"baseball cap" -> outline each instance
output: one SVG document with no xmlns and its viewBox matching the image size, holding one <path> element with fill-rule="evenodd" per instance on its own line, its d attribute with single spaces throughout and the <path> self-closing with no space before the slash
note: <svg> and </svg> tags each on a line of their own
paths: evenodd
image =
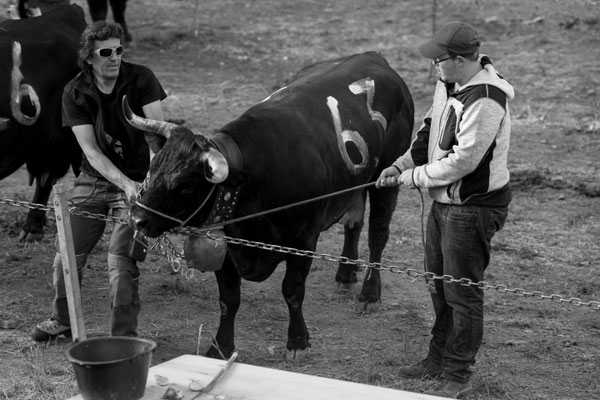
<svg viewBox="0 0 600 400">
<path fill-rule="evenodd" d="M 458 54 L 469 54 L 474 52 L 478 49 L 481 42 L 478 33 L 471 25 L 458 21 L 454 21 L 446 24 L 436 31 L 432 39 L 419 46 L 419 50 L 422 55 L 427 58 L 436 58 L 445 54 L 449 51 Z"/>
</svg>

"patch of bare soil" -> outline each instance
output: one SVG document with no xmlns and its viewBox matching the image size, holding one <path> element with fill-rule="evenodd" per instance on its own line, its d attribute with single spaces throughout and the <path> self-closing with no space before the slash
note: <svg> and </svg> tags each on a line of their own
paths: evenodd
<svg viewBox="0 0 600 400">
<path fill-rule="evenodd" d="M 597 153 L 600 148 L 600 63 L 600 4 L 591 0 L 460 0 L 438 1 L 434 11 L 432 1 L 352 0 L 265 0 L 261 1 L 205 0 L 198 3 L 192 0 L 128 2 L 128 17 L 135 40 L 125 57 L 153 68 L 170 95 L 166 103 L 167 117 L 185 120 L 188 126 L 203 132 L 213 132 L 287 81 L 303 64 L 367 50 L 379 50 L 407 82 L 415 99 L 417 121 L 424 115 L 432 95 L 433 81 L 428 61 L 419 56 L 415 45 L 431 36 L 433 11 L 438 25 L 456 18 L 477 25 L 484 40 L 482 51 L 492 57 L 498 70 L 514 84 L 517 96 L 512 104 L 513 130 L 510 158 L 515 194 L 507 224 L 495 238 L 493 258 L 485 276 L 491 287 L 486 293 L 486 324 L 484 343 L 477 362 L 474 399 L 597 399 L 600 352 L 600 311 L 597 306 L 600 290 L 597 266 L 600 259 L 600 209 Z M 343 295 L 334 292 L 334 263 L 316 260 L 308 279 L 305 314 L 312 340 L 311 360 L 298 364 L 284 361 L 288 312 L 280 292 L 283 265 L 266 283 L 242 283 L 242 304 L 236 324 L 236 343 L 244 363 L 417 392 L 437 386 L 435 381 L 407 381 L 396 376 L 398 366 L 419 361 L 426 353 L 433 314 L 424 284 L 401 273 L 383 272 L 383 308 L 376 314 L 362 314 L 355 311 L 355 292 Z M 44 241 L 26 245 L 16 240 L 27 210 L 0 203 L 0 399 L 63 399 L 78 393 L 73 373 L 64 356 L 67 340 L 35 345 L 28 337 L 31 327 L 50 315 L 54 223 L 50 219 Z M 143 265 L 140 334 L 159 343 L 152 363 L 162 362 L 180 355 L 206 351 L 217 326 L 219 314 L 215 279 L 211 274 L 199 273 L 191 280 L 173 272 L 164 258 L 152 254 Z M 421 201 L 417 192 L 402 189 L 384 257 L 388 266 L 422 269 Z M 105 236 L 90 258 L 82 288 L 85 322 L 89 335 L 107 335 L 108 313 Z M 23 170 L 0 182 L 0 198 L 28 201 L 32 193 Z M 335 226 L 321 236 L 317 251 L 337 256 L 342 248 L 342 228 Z M 553 301 L 521 295 L 536 291 L 555 296 Z M 574 305 L 561 301 L 573 297 L 596 307 Z M 361 257 L 367 259 L 366 240 L 362 240 Z M 171 237 L 179 245 L 181 237 Z"/>
</svg>

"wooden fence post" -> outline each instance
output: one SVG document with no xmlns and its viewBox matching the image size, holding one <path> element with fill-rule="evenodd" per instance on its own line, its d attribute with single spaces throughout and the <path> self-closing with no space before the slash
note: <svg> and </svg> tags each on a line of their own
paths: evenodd
<svg viewBox="0 0 600 400">
<path fill-rule="evenodd" d="M 435 33 L 437 29 L 437 0 L 432 0 L 432 34 L 432 38 Z M 435 69 L 433 65 L 434 64 L 430 64 L 429 74 L 429 78 L 431 79 L 433 78 L 437 79 L 434 75 L 434 71 Z"/>
<path fill-rule="evenodd" d="M 75 251 L 73 244 L 73 237 L 68 206 L 63 184 L 58 183 L 53 186 L 54 194 L 54 205 L 56 220 L 57 230 L 59 237 L 59 248 L 62 260 L 62 265 L 66 290 L 72 336 L 74 342 L 86 339 L 86 335 L 84 323 L 78 274 Z"/>
</svg>

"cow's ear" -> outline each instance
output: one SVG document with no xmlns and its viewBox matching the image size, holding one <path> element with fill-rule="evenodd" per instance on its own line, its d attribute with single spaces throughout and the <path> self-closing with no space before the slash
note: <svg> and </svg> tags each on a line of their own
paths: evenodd
<svg viewBox="0 0 600 400">
<path fill-rule="evenodd" d="M 219 152 L 215 149 L 211 147 L 209 150 L 202 153 L 201 157 L 204 167 L 204 173 L 207 180 L 212 183 L 218 184 L 224 182 L 227 178 L 229 174 L 229 168 L 228 163 L 224 156 Z"/>
<path fill-rule="evenodd" d="M 160 135 L 153 133 L 148 132 L 144 132 L 144 135 L 145 139 L 153 153 L 157 153 L 161 150 L 164 145 L 166 141 L 166 138 Z"/>
</svg>

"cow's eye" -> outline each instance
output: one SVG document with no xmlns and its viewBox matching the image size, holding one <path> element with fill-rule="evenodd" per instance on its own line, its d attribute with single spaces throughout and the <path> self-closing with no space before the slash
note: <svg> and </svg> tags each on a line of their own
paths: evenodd
<svg viewBox="0 0 600 400">
<path fill-rule="evenodd" d="M 193 190 L 189 188 L 188 188 L 181 190 L 181 195 L 184 196 L 189 196 L 193 195 Z"/>
</svg>

